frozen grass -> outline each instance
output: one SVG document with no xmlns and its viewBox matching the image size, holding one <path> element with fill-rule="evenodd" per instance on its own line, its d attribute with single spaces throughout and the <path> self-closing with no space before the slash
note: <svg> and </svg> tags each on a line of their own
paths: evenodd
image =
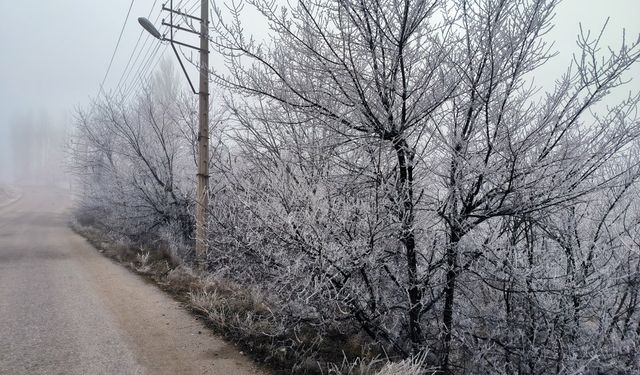
<svg viewBox="0 0 640 375">
<path fill-rule="evenodd" d="M 394 362 L 379 358 L 362 360 L 360 359 L 350 362 L 345 359 L 340 365 L 334 364 L 328 367 L 327 375 L 420 375 L 435 374 L 435 369 L 428 369 L 426 365 L 426 353 L 406 359 L 402 361 Z"/>
<path fill-rule="evenodd" d="M 390 362 L 370 350 L 368 339 L 358 335 L 346 337 L 320 331 L 312 326 L 305 325 L 291 326 L 292 319 L 259 292 L 226 280 L 219 279 L 210 274 L 201 274 L 179 262 L 164 248 L 151 248 L 145 245 L 134 245 L 113 239 L 106 233 L 90 225 L 83 225 L 85 220 L 78 219 L 71 225 L 74 230 L 85 237 L 103 254 L 122 263 L 134 271 L 154 281 L 163 289 L 185 304 L 197 315 L 203 318 L 209 327 L 229 340 L 237 343 L 258 362 L 267 364 L 274 372 L 286 374 L 377 375 L 423 375 L 432 373 L 424 370 L 424 356 L 419 359 L 414 358 L 399 362 Z"/>
<path fill-rule="evenodd" d="M 426 355 L 420 355 L 420 356 L 409 358 L 399 362 L 390 362 L 386 363 L 382 369 L 375 374 L 377 375 L 419 375 L 434 374 L 436 371 L 430 371 L 425 369 L 425 365 Z"/>
</svg>

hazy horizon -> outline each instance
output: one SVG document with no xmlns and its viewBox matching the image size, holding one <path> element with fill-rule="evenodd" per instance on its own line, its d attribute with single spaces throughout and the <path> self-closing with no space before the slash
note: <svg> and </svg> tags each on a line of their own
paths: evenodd
<svg viewBox="0 0 640 375">
<path fill-rule="evenodd" d="M 46 125 L 56 129 L 69 128 L 75 108 L 87 105 L 91 97 L 95 96 L 106 71 L 129 6 L 129 0 L 117 0 L 108 2 L 61 0 L 54 2 L 25 0 L 20 2 L 1 1 L 0 10 L 8 16 L 0 26 L 0 32 L 5 35 L 4 50 L 0 58 L 0 181 L 14 180 L 17 176 L 12 167 L 12 149 L 10 129 L 24 118 L 46 119 Z M 617 47 L 624 27 L 630 40 L 637 38 L 640 31 L 636 18 L 640 13 L 640 3 L 632 0 L 594 1 L 566 0 L 557 7 L 556 25 L 548 36 L 548 40 L 556 40 L 555 49 L 558 53 L 551 63 L 541 68 L 536 75 L 536 82 L 548 87 L 566 68 L 576 47 L 575 42 L 581 22 L 584 28 L 598 32 L 608 17 L 610 18 L 603 44 Z M 137 22 L 138 16 L 147 16 L 154 1 L 135 1 L 105 85 L 106 91 L 114 89 L 122 74 L 141 30 Z M 636 65 L 628 77 L 640 77 L 640 66 Z M 157 3 L 151 14 L 152 20 L 160 13 L 160 4 Z M 628 89 L 639 89 L 640 82 L 636 79 Z M 183 1 L 183 8 L 190 7 L 194 0 Z M 211 60 L 214 66 L 219 63 L 214 52 Z M 176 7 L 182 2 L 175 0 Z"/>
</svg>

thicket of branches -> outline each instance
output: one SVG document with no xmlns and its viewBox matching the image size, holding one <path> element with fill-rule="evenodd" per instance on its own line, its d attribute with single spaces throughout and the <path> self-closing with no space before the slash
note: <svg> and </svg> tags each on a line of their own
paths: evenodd
<svg viewBox="0 0 640 375">
<path fill-rule="evenodd" d="M 72 169 L 80 186 L 82 211 L 95 219 L 107 229 L 125 237 L 136 239 L 148 239 L 161 232 L 163 239 L 181 245 L 188 242 L 195 225 L 193 217 L 194 197 L 192 186 L 195 179 L 191 172 L 195 164 L 194 152 L 196 132 L 194 128 L 195 116 L 188 99 L 178 93 L 176 73 L 171 70 L 172 66 L 165 62 L 160 70 L 132 101 L 126 102 L 115 96 L 104 96 L 95 100 L 89 108 L 77 112 L 75 124 L 75 133 L 70 146 Z"/>
<path fill-rule="evenodd" d="M 210 197 L 209 272 L 263 292 L 286 319 L 286 327 L 312 323 L 321 333 L 357 327 L 394 358 L 429 353 L 424 363 L 444 374 L 526 374 L 631 373 L 640 369 L 640 211 L 638 205 L 638 110 L 639 92 L 615 104 L 606 98 L 625 83 L 624 74 L 640 57 L 639 41 L 624 41 L 615 49 L 602 48 L 598 34 L 582 33 L 578 41 L 581 51 L 552 88 L 540 89 L 531 83 L 536 71 L 554 55 L 544 38 L 552 24 L 556 0 L 451 0 L 447 1 L 349 0 L 300 1 L 283 9 L 271 1 L 249 0 L 270 25 L 270 40 L 260 43 L 243 34 L 240 2 L 229 6 L 231 16 L 217 9 L 212 42 L 225 58 L 227 69 L 213 74 L 224 99 L 226 115 L 214 132 Z M 194 108 L 161 83 L 161 76 L 132 103 L 104 97 L 79 118 L 75 148 L 76 166 L 86 187 L 83 204 L 98 212 L 111 229 L 133 237 L 153 232 L 189 246 L 193 235 Z"/>
</svg>

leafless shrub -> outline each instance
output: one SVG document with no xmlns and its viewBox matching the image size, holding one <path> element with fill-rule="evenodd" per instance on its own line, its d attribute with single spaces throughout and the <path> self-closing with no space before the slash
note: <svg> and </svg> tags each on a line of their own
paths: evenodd
<svg viewBox="0 0 640 375">
<path fill-rule="evenodd" d="M 228 69 L 215 72 L 215 80 L 223 88 L 227 119 L 219 126 L 212 159 L 207 274 L 203 278 L 175 265 L 189 262 L 192 239 L 193 175 L 194 115 L 176 96 L 156 95 L 150 87 L 132 103 L 104 97 L 89 111 L 80 113 L 75 151 L 78 171 L 86 187 L 82 208 L 96 214 L 93 224 L 150 252 L 151 273 L 189 293 L 192 305 L 228 334 L 250 339 L 265 357 L 301 372 L 327 369 L 347 358 L 343 371 L 367 371 L 381 352 L 391 359 L 383 373 L 498 374 L 568 374 L 631 373 L 639 371 L 640 286 L 639 126 L 637 92 L 607 107 L 599 106 L 611 92 L 625 85 L 624 74 L 640 59 L 640 40 L 623 40 L 617 48 L 603 49 L 598 35 L 583 31 L 577 40 L 581 51 L 570 68 L 545 92 L 530 80 L 554 54 L 543 37 L 551 27 L 557 0 L 352 1 L 348 0 L 299 1 L 282 9 L 276 1 L 248 0 L 269 24 L 272 38 L 262 45 L 244 34 L 239 15 L 244 2 L 233 2 L 226 11 L 215 9 L 213 43 L 224 56 Z M 365 347 L 371 350 L 369 361 L 353 363 Z M 121 250 L 127 259 L 139 251 L 125 243 Z"/>
<path fill-rule="evenodd" d="M 149 264 L 150 253 L 148 252 L 142 252 L 137 255 L 136 262 L 136 270 L 141 273 L 148 273 L 151 269 L 151 268 Z"/>
</svg>

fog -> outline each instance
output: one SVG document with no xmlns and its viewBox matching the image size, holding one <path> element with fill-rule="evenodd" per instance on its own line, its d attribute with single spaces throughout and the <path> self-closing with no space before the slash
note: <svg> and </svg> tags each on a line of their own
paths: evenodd
<svg viewBox="0 0 640 375">
<path fill-rule="evenodd" d="M 32 0 L 11 1 L 0 0 L 0 11 L 4 16 L 0 28 L 3 38 L 3 46 L 0 55 L 0 180 L 37 183 L 42 168 L 50 174 L 63 172 L 61 153 L 63 135 L 69 130 L 75 107 L 87 104 L 91 96 L 95 96 L 100 82 L 106 70 L 129 4 L 129 0 L 97 1 L 58 0 L 54 1 Z M 135 26 L 130 24 L 119 49 L 121 57 L 132 48 L 137 36 Z M 137 1 L 132 11 L 131 23 L 136 20 L 133 16 L 152 6 L 150 1 Z M 38 147 L 43 143 L 49 144 L 45 150 Z M 27 134 L 40 140 L 27 139 Z"/>
<path fill-rule="evenodd" d="M 75 107 L 87 104 L 97 93 L 108 66 L 130 3 L 129 0 L 97 1 L 58 0 L 54 1 L 32 0 L 11 1 L 0 0 L 0 11 L 5 17 L 0 26 L 3 44 L 0 54 L 0 182 L 21 182 L 36 183 L 57 178 L 63 171 L 65 134 L 69 133 Z M 608 31 L 604 34 L 605 45 L 618 46 L 624 27 L 630 40 L 636 38 L 640 30 L 637 19 L 640 14 L 640 3 L 636 0 L 566 0 L 558 7 L 556 26 L 548 36 L 549 41 L 554 41 L 558 56 L 542 70 L 536 81 L 547 88 L 565 70 L 576 47 L 575 41 L 581 23 L 585 29 L 599 30 L 609 16 Z M 135 1 L 112 66 L 105 82 L 105 90 L 113 89 L 121 76 L 141 30 L 136 21 L 138 16 L 147 16 L 154 2 L 150 0 Z M 195 4 L 195 0 L 175 1 L 187 10 Z M 158 1 L 152 11 L 152 20 L 159 13 L 161 5 Z M 628 78 L 640 76 L 640 67 L 635 66 Z M 640 88 L 637 79 L 626 90 Z M 214 66 L 217 60 L 214 52 L 212 59 Z"/>
</svg>

